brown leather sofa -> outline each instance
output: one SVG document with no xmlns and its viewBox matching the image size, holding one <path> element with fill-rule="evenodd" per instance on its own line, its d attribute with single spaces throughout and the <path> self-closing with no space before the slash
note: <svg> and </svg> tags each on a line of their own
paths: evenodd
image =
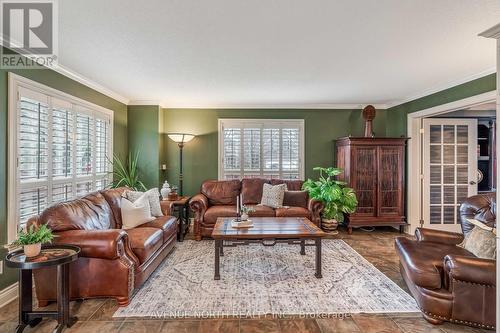
<svg viewBox="0 0 500 333">
<path fill-rule="evenodd" d="M 78 199 L 54 205 L 48 208 L 38 216 L 30 220 L 28 224 L 46 224 L 56 235 L 53 243 L 75 244 L 81 248 L 81 257 L 70 265 L 70 299 L 79 299 L 99 297 L 111 297 L 116 298 L 120 306 L 125 306 L 129 303 L 134 290 L 140 286 L 148 278 L 175 246 L 178 225 L 175 218 L 170 215 L 169 207 L 162 204 L 162 211 L 166 215 L 127 231 L 122 229 L 121 204 L 121 195 L 127 188 L 118 188 L 92 193 Z M 56 300 L 56 269 L 40 269 L 34 271 L 35 289 L 40 306 L 45 306 L 50 301 Z"/>
<path fill-rule="evenodd" d="M 496 260 L 481 259 L 457 245 L 463 241 L 463 234 L 468 235 L 474 226 L 465 219 L 474 218 L 492 226 L 496 224 L 496 214 L 495 193 L 474 196 L 469 198 L 462 204 L 460 209 L 461 225 L 463 233 L 454 233 L 422 228 L 416 230 L 416 240 L 400 237 L 396 239 L 396 249 L 400 259 L 401 273 L 407 285 L 417 302 L 425 318 L 433 324 L 440 324 L 447 321 L 488 329 L 495 329 L 496 298 Z"/>
<path fill-rule="evenodd" d="M 235 216 L 236 210 L 236 197 L 241 194 L 243 203 L 244 204 L 256 210 L 249 215 L 256 217 L 307 217 L 319 227 L 321 223 L 321 213 L 323 209 L 323 204 L 318 201 L 309 199 L 307 193 L 300 191 L 302 187 L 303 181 L 299 180 L 285 180 L 253 178 L 246 178 L 242 180 L 225 180 L 221 181 L 213 180 L 205 181 L 201 187 L 201 192 L 192 198 L 190 202 L 190 207 L 194 213 L 194 234 L 196 240 L 200 240 L 204 237 L 211 237 L 212 232 L 216 221 L 218 217 L 231 217 Z M 286 192 L 283 205 L 287 207 L 274 209 L 266 206 L 257 205 L 261 202 L 263 187 L 264 183 L 275 185 L 286 183 L 288 191 Z"/>
</svg>

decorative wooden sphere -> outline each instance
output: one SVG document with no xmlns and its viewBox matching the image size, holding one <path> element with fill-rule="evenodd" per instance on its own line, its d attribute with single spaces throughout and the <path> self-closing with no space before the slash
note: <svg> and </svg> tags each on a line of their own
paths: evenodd
<svg viewBox="0 0 500 333">
<path fill-rule="evenodd" d="M 371 121 L 375 118 L 376 114 L 376 110 L 374 106 L 372 105 L 368 105 L 363 109 L 362 113 L 363 119 L 367 121 Z"/>
</svg>

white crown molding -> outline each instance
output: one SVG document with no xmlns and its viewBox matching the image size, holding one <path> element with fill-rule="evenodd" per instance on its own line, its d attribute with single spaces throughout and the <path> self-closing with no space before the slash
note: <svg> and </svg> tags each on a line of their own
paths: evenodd
<svg viewBox="0 0 500 333">
<path fill-rule="evenodd" d="M 485 37 L 488 38 L 493 38 L 500 39 L 500 23 L 491 28 L 479 34 L 479 36 Z"/>
<path fill-rule="evenodd" d="M 387 103 L 387 109 L 395 107 L 411 101 L 417 100 L 417 99 L 431 95 L 445 90 L 483 77 L 491 74 L 496 73 L 496 67 L 494 67 L 481 72 L 459 80 L 450 82 L 444 85 L 439 86 L 405 98 L 400 100 Z"/>
<path fill-rule="evenodd" d="M 101 93 L 122 103 L 128 105 L 129 101 L 129 98 L 125 97 L 102 85 L 68 68 L 61 65 L 56 65 L 56 66 L 49 68 L 67 77 L 88 87 Z"/>
<path fill-rule="evenodd" d="M 186 104 L 178 105 L 174 104 L 162 103 L 161 106 L 166 109 L 352 109 L 362 109 L 368 105 L 373 105 L 377 109 L 386 109 L 388 105 L 384 104 L 358 103 L 360 104 L 240 104 L 234 104 L 208 105 Z"/>
<path fill-rule="evenodd" d="M 137 99 L 139 100 L 130 100 L 128 103 L 128 105 L 157 105 L 163 107 L 160 101 L 158 100 L 141 100 Z"/>
<path fill-rule="evenodd" d="M 18 297 L 18 282 L 15 282 L 15 283 L 7 287 L 0 291 L 0 308 L 14 300 Z"/>
<path fill-rule="evenodd" d="M 53 70 L 58 73 L 63 75 L 94 90 L 101 93 L 122 103 L 128 105 L 129 101 L 129 98 L 123 96 L 108 88 L 107 88 L 100 84 L 64 66 L 58 64 L 52 67 L 47 67 L 47 69 Z M 0 36 L 0 46 L 8 48 L 10 47 L 5 46 L 5 42 L 3 36 Z M 20 48 L 19 42 L 15 41 L 11 41 L 10 44 Z"/>
</svg>

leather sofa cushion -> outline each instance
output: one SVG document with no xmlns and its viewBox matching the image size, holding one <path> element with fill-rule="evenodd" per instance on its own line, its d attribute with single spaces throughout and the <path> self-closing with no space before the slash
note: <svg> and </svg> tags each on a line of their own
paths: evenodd
<svg viewBox="0 0 500 333">
<path fill-rule="evenodd" d="M 87 195 L 81 198 L 61 203 L 56 204 L 44 210 L 40 216 L 39 223 L 44 224 L 53 231 L 82 230 L 103 230 L 111 228 L 112 211 L 109 205 L 101 193 L 95 192 Z"/>
<path fill-rule="evenodd" d="M 284 206 L 296 207 L 300 207 L 307 208 L 308 206 L 308 193 L 305 191 L 293 191 L 287 190 L 289 191 L 285 191 L 283 203 Z"/>
<path fill-rule="evenodd" d="M 290 207 L 286 208 L 277 208 L 275 212 L 276 212 L 276 217 L 299 217 L 310 218 L 310 212 L 308 209 L 301 207 Z"/>
<path fill-rule="evenodd" d="M 121 188 L 108 189 L 100 192 L 104 197 L 111 208 L 113 219 L 111 222 L 111 228 L 116 229 L 122 229 L 121 206 L 121 202 L 122 196 L 124 192 L 130 190 L 125 187 L 119 187 Z"/>
<path fill-rule="evenodd" d="M 236 215 L 236 205 L 220 205 L 216 206 L 212 206 L 207 209 L 204 216 L 204 224 L 211 224 L 211 225 L 215 224 L 218 217 L 235 217 Z"/>
<path fill-rule="evenodd" d="M 276 214 L 273 208 L 267 206 L 257 205 L 248 205 L 248 207 L 255 209 L 255 212 L 251 212 L 251 213 L 247 215 L 258 217 L 274 217 L 277 215 Z"/>
<path fill-rule="evenodd" d="M 208 199 L 210 205 L 236 205 L 236 198 L 240 193 L 241 188 L 241 184 L 240 180 L 236 180 L 212 181 L 206 181 L 202 184 L 201 193 L 205 195 Z"/>
<path fill-rule="evenodd" d="M 142 265 L 144 263 L 163 245 L 163 232 L 161 229 L 149 227 L 144 227 L 140 228 L 136 228 L 127 230 L 126 231 L 129 236 L 130 244 L 133 252 L 137 257 Z"/>
<path fill-rule="evenodd" d="M 443 274 L 444 256 L 451 254 L 465 256 L 475 256 L 463 248 L 457 246 L 439 243 L 413 240 L 403 237 L 396 238 L 396 249 L 400 258 L 401 263 L 406 273 L 416 285 L 430 289 L 439 289 L 443 287 Z"/>
<path fill-rule="evenodd" d="M 177 233 L 178 227 L 177 219 L 172 216 L 163 216 L 159 217 L 152 221 L 140 225 L 136 228 L 157 228 L 163 231 L 163 242 L 167 242 L 169 238 L 173 235 Z"/>
<path fill-rule="evenodd" d="M 289 180 L 275 179 L 271 179 L 271 185 L 287 184 L 287 190 L 290 191 L 299 191 L 302 189 L 303 181 L 301 180 Z"/>
<path fill-rule="evenodd" d="M 255 211 L 250 213 L 249 216 L 258 217 L 275 217 L 275 210 L 272 208 L 267 206 L 259 205 L 248 205 L 248 207 L 255 209 Z"/>
<path fill-rule="evenodd" d="M 241 192 L 242 196 L 243 204 L 247 205 L 250 204 L 257 204 L 261 202 L 263 190 L 263 186 L 265 183 L 270 184 L 270 180 L 259 178 L 246 178 L 241 181 Z"/>
</svg>

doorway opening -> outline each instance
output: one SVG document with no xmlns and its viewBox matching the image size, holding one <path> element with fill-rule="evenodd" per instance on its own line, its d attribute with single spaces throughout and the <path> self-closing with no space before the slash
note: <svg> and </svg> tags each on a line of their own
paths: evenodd
<svg viewBox="0 0 500 333">
<path fill-rule="evenodd" d="M 490 92 L 414 113 L 408 115 L 408 134 L 410 138 L 408 146 L 408 214 L 409 230 L 405 230 L 413 234 L 417 227 L 422 227 L 449 231 L 460 232 L 459 209 L 462 202 L 468 197 L 477 193 L 495 191 L 496 175 L 496 93 Z"/>
</svg>

